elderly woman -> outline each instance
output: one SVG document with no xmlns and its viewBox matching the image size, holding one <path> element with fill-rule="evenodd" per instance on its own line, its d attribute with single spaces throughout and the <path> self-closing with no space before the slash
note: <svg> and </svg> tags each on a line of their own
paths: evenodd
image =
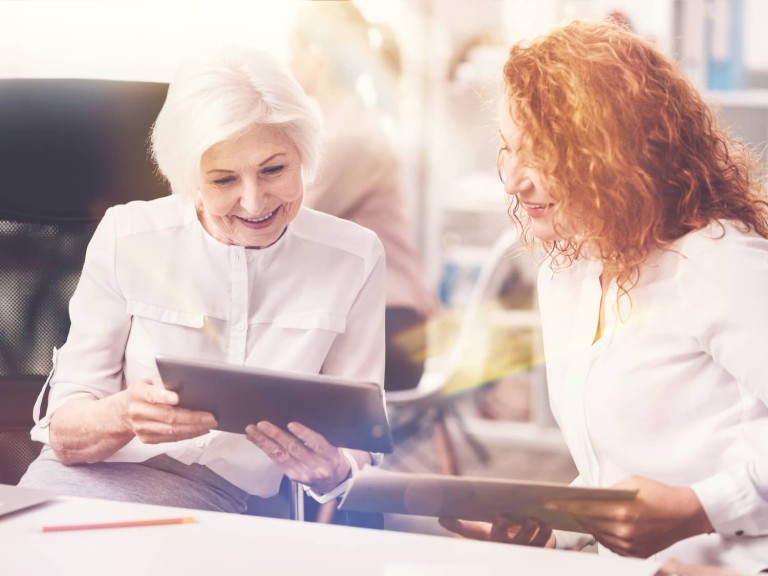
<svg viewBox="0 0 768 576">
<path fill-rule="evenodd" d="M 298 422 L 283 430 L 265 422 L 255 423 L 239 434 L 217 432 L 213 414 L 177 408 L 178 396 L 163 387 L 153 358 L 162 354 L 313 374 L 324 373 L 382 384 L 384 367 L 384 251 L 375 234 L 355 224 L 302 207 L 303 183 L 312 174 L 318 160 L 319 120 L 314 107 L 293 77 L 271 57 L 260 52 L 235 51 L 188 63 L 176 73 L 151 136 L 156 165 L 169 182 L 174 194 L 158 200 L 125 204 L 108 209 L 89 246 L 80 280 L 70 304 L 71 330 L 53 365 L 47 414 L 37 422 L 31 436 L 46 444 L 20 484 L 52 488 L 60 493 L 243 513 L 248 495 L 274 496 L 284 474 L 303 484 L 321 502 L 339 495 L 353 469 L 371 462 L 371 454 L 338 448 Z"/>
<path fill-rule="evenodd" d="M 579 486 L 638 488 L 637 499 L 620 505 L 603 502 L 551 502 L 550 506 L 573 516 L 591 536 L 556 533 L 536 522 L 507 526 L 443 521 L 447 527 L 470 536 L 530 544 L 580 548 L 591 541 L 620 555 L 679 559 L 689 563 L 728 565 L 749 573 L 768 568 L 768 357 L 764 350 L 768 337 L 768 206 L 754 157 L 717 126 L 710 109 L 674 64 L 652 44 L 612 24 L 576 23 L 555 30 L 529 44 L 514 45 L 504 68 L 505 99 L 501 110 L 499 173 L 511 202 L 510 212 L 526 238 L 546 252 L 538 284 L 549 392 L 553 411 L 579 472 Z"/>
</svg>

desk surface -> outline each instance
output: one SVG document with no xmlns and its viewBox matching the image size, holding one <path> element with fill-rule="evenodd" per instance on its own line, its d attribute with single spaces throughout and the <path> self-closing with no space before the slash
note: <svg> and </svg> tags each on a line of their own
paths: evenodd
<svg viewBox="0 0 768 576">
<path fill-rule="evenodd" d="M 45 504 L 0 518 L 0 573 L 11 575 L 74 574 L 78 576 L 180 574 L 185 575 L 275 574 L 417 576 L 442 576 L 508 574 L 519 576 L 547 575 L 632 576 L 651 576 L 657 567 L 654 563 L 611 556 L 548 550 L 443 537 L 296 522 L 285 520 L 69 497 L 59 497 Z M 40 531 L 43 525 L 90 523 L 167 518 L 193 515 L 197 522 L 190 524 L 47 533 Z"/>
</svg>

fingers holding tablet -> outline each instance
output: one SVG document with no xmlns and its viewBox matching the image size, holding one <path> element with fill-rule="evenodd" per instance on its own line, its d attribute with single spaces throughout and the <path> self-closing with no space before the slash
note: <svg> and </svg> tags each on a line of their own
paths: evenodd
<svg viewBox="0 0 768 576">
<path fill-rule="evenodd" d="M 175 392 L 166 390 L 159 379 L 141 381 L 127 388 L 123 393 L 123 400 L 121 410 L 124 424 L 143 442 L 152 444 L 193 438 L 204 434 L 216 427 L 216 420 L 210 412 L 190 410 L 176 407 L 178 396 Z"/>
<path fill-rule="evenodd" d="M 319 492 L 329 492 L 344 480 L 350 474 L 350 465 L 339 449 L 328 442 L 323 436 L 301 424 L 293 422 L 288 424 L 288 431 L 266 421 L 262 421 L 255 425 L 249 425 L 246 429 L 246 436 L 276 463 L 291 479 L 302 483 Z"/>
</svg>

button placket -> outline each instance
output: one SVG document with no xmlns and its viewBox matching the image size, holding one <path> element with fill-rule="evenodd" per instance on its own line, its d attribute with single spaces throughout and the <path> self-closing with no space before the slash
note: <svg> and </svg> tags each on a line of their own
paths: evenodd
<svg viewBox="0 0 768 576">
<path fill-rule="evenodd" d="M 234 245 L 231 250 L 231 281 L 230 291 L 231 295 L 230 312 L 230 335 L 228 359 L 230 363 L 240 365 L 244 363 L 247 337 L 248 302 L 248 273 L 247 260 L 244 247 Z"/>
</svg>

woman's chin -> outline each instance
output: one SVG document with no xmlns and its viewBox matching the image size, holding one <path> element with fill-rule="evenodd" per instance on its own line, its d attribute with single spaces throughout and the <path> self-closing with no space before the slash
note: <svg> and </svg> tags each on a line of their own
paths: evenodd
<svg viewBox="0 0 768 576">
<path fill-rule="evenodd" d="M 537 222 L 536 220 L 532 220 L 531 230 L 534 237 L 543 242 L 554 242 L 557 238 L 553 225 L 550 223 Z"/>
<path fill-rule="evenodd" d="M 242 228 L 238 231 L 236 244 L 249 248 L 267 248 L 279 240 L 282 236 L 286 229 L 286 225 L 282 223 L 278 226 L 271 226 L 267 229 L 257 230 Z"/>
</svg>

